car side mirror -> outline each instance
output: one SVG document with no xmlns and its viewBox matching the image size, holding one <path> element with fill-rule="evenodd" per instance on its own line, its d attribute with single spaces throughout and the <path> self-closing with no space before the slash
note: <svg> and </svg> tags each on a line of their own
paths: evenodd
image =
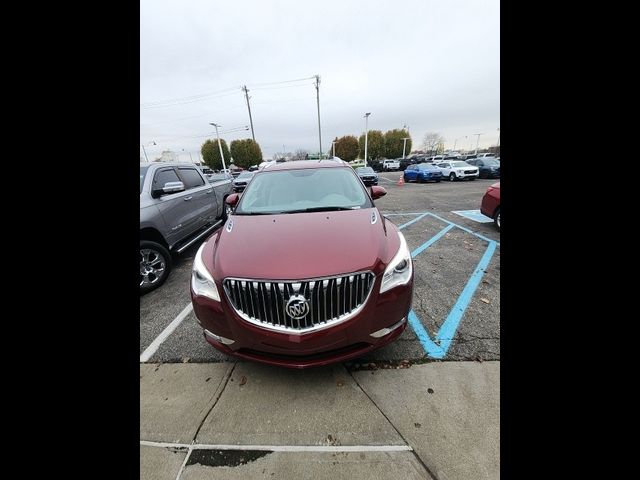
<svg viewBox="0 0 640 480">
<path fill-rule="evenodd" d="M 225 199 L 225 203 L 230 206 L 233 207 L 237 204 L 239 200 L 239 195 L 236 193 L 234 193 L 230 195 Z"/>
<path fill-rule="evenodd" d="M 180 192 L 185 190 L 185 188 L 183 182 L 179 181 L 177 182 L 167 182 L 162 189 L 163 193 L 167 194 Z"/>
<path fill-rule="evenodd" d="M 152 190 L 152 197 L 157 198 L 164 194 L 168 194 L 180 192 L 185 190 L 183 182 L 179 181 L 177 182 L 168 182 L 161 188 Z"/>
<path fill-rule="evenodd" d="M 374 200 L 382 197 L 386 195 L 387 193 L 386 189 L 384 187 L 378 186 L 372 186 L 371 189 L 371 196 Z"/>
</svg>

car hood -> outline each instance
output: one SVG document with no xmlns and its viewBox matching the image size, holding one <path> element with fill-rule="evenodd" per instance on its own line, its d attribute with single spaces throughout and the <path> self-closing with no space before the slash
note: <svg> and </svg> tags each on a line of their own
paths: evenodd
<svg viewBox="0 0 640 480">
<path fill-rule="evenodd" d="M 370 269 L 376 274 L 381 273 L 400 247 L 395 225 L 387 223 L 376 208 L 348 211 L 338 211 L 256 216 L 232 215 L 227 222 L 211 240 L 204 251 L 204 262 L 217 280 L 229 277 L 260 279 L 289 280 L 312 278 L 343 274 Z M 378 218 L 373 225 L 371 220 L 373 211 Z"/>
</svg>

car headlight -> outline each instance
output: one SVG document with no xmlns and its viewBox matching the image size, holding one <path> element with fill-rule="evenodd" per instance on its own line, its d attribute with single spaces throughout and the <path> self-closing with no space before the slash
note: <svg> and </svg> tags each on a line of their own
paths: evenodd
<svg viewBox="0 0 640 480">
<path fill-rule="evenodd" d="M 398 231 L 398 235 L 400 240 L 400 246 L 398 251 L 386 268 L 381 282 L 380 293 L 382 293 L 398 286 L 407 284 L 411 278 L 412 274 L 412 263 L 411 254 L 409 250 L 405 239 L 402 233 Z"/>
<path fill-rule="evenodd" d="M 195 295 L 199 296 L 203 296 L 219 302 L 220 298 L 218 290 L 214 281 L 210 273 L 206 268 L 202 259 L 202 252 L 206 242 L 200 246 L 195 256 L 192 273 L 191 284 L 192 289 Z"/>
</svg>

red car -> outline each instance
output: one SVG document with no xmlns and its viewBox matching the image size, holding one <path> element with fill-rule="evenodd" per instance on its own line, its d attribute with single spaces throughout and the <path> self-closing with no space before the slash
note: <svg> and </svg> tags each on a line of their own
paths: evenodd
<svg viewBox="0 0 640 480">
<path fill-rule="evenodd" d="M 413 289 L 413 269 L 411 255 L 404 237 L 395 225 L 385 220 L 372 201 L 386 194 L 384 187 L 374 186 L 368 192 L 352 168 L 341 160 L 289 162 L 267 166 L 256 174 L 241 197 L 234 193 L 227 198 L 227 203 L 235 208 L 224 225 L 202 245 L 195 256 L 191 282 L 193 308 L 207 342 L 226 354 L 278 366 L 301 368 L 325 365 L 357 357 L 392 342 L 404 331 L 411 306 Z"/>
<path fill-rule="evenodd" d="M 482 199 L 481 206 L 481 213 L 489 217 L 494 219 L 494 223 L 500 232 L 500 182 L 497 182 L 489 187 Z"/>
</svg>

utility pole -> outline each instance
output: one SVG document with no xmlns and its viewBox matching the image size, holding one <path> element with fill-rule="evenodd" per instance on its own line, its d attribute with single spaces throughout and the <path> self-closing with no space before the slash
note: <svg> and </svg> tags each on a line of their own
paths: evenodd
<svg viewBox="0 0 640 480">
<path fill-rule="evenodd" d="M 479 134 L 473 134 L 478 136 L 477 141 L 475 152 L 475 154 L 476 156 L 478 152 L 478 148 L 480 135 L 482 135 L 482 133 L 477 133 Z"/>
<path fill-rule="evenodd" d="M 242 89 L 244 91 L 246 99 L 248 110 L 250 121 L 251 127 L 252 137 L 255 143 L 255 141 L 254 129 L 253 125 L 251 112 L 249 100 L 248 91 L 249 91 L 245 85 Z"/>
<path fill-rule="evenodd" d="M 210 123 L 210 125 L 214 126 L 216 130 L 216 134 L 218 142 L 219 150 L 222 161 L 223 166 L 223 170 L 226 170 L 226 167 L 224 159 L 223 151 L 222 149 L 219 135 L 218 130 L 219 125 L 214 123 Z"/>
<path fill-rule="evenodd" d="M 335 154 L 335 143 L 337 142 L 333 141 L 332 143 L 333 153 L 333 157 L 337 156 Z"/>
<path fill-rule="evenodd" d="M 370 113 L 365 113 L 364 118 L 365 116 L 365 144 L 364 165 L 366 168 L 367 164 L 367 158 L 368 138 L 368 118 L 371 113 L 369 112 Z"/>
<path fill-rule="evenodd" d="M 404 138 L 403 139 L 403 159 L 406 158 L 405 152 L 406 148 L 406 141 L 410 139 L 410 137 L 406 137 Z"/>
<path fill-rule="evenodd" d="M 319 100 L 319 91 L 320 77 L 319 75 L 315 75 L 316 83 L 315 81 L 315 86 L 317 93 L 317 105 L 318 121 L 319 135 L 320 159 L 322 159 L 322 152 L 321 131 L 320 115 Z"/>
<path fill-rule="evenodd" d="M 147 163 L 149 162 L 145 147 L 144 147 L 143 143 L 141 146 L 142 146 L 145 157 Z"/>
</svg>

